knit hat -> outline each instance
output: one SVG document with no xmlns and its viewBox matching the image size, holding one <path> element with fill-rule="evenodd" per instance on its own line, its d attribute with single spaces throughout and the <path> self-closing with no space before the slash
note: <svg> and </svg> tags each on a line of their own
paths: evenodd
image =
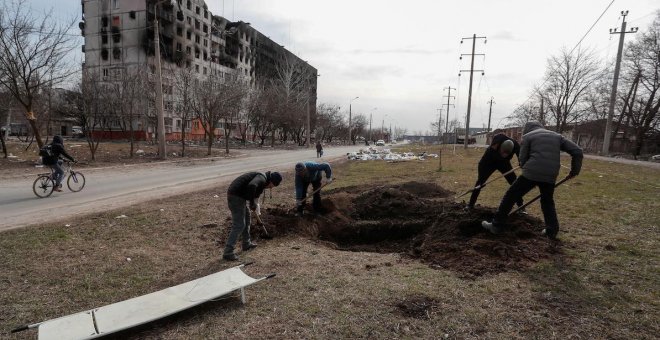
<svg viewBox="0 0 660 340">
<path fill-rule="evenodd" d="M 300 174 L 305 172 L 304 171 L 306 170 L 305 164 L 301 162 L 300 162 L 295 165 L 295 170 L 296 174 Z"/>
<path fill-rule="evenodd" d="M 282 175 L 278 172 L 274 172 L 270 173 L 270 180 L 269 180 L 274 186 L 278 186 L 281 182 L 283 179 Z"/>
</svg>

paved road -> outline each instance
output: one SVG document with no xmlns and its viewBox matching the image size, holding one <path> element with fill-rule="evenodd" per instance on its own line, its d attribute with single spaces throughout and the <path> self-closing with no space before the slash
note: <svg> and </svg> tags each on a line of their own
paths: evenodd
<svg viewBox="0 0 660 340">
<path fill-rule="evenodd" d="M 200 161 L 195 164 L 186 163 L 137 166 L 129 169 L 110 169 L 85 171 L 87 186 L 79 193 L 68 192 L 66 185 L 62 193 L 54 192 L 50 198 L 38 199 L 32 192 L 32 184 L 35 177 L 27 179 L 6 180 L 0 181 L 0 231 L 42 222 L 46 219 L 57 220 L 74 215 L 102 211 L 125 206 L 129 206 L 137 202 L 203 189 L 225 182 L 246 171 L 274 170 L 283 171 L 292 170 L 294 163 L 300 160 L 315 159 L 315 149 L 289 151 L 281 150 L 255 151 L 246 157 L 213 161 Z M 324 160 L 337 158 L 362 146 L 328 148 L 324 150 Z"/>
</svg>

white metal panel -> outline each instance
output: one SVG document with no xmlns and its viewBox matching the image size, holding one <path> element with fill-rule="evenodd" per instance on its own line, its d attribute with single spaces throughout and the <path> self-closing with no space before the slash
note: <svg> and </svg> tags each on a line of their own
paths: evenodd
<svg viewBox="0 0 660 340">
<path fill-rule="evenodd" d="M 43 340 L 58 340 L 81 339 L 93 337 L 97 335 L 92 316 L 92 311 L 86 311 L 47 321 L 39 325 L 38 332 L 38 339 Z"/>
<path fill-rule="evenodd" d="M 255 279 L 247 275 L 241 270 L 242 266 L 238 266 L 169 288 L 156 292 L 101 307 L 92 311 L 82 312 L 43 322 L 39 326 L 39 340 L 92 339 L 140 325 L 168 316 L 243 288 L 264 279 L 265 278 Z"/>
<path fill-rule="evenodd" d="M 116 332 L 156 320 L 170 315 L 232 292 L 259 281 L 247 275 L 239 268 L 231 268 L 224 271 L 156 292 L 102 307 L 98 308 L 95 312 L 95 317 L 100 335 Z"/>
</svg>

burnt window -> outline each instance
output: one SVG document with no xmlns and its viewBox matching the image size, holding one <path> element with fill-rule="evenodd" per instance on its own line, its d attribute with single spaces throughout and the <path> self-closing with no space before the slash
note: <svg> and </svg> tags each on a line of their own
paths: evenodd
<svg viewBox="0 0 660 340">
<path fill-rule="evenodd" d="M 195 35 L 195 43 L 200 43 L 200 37 L 199 35 Z"/>
<path fill-rule="evenodd" d="M 107 27 L 108 25 L 108 18 L 107 16 L 103 16 L 101 19 L 102 25 L 102 27 Z"/>
<path fill-rule="evenodd" d="M 202 31 L 205 33 L 208 33 L 208 26 L 205 24 L 204 23 Z"/>
<path fill-rule="evenodd" d="M 181 43 L 176 43 L 176 50 L 177 52 L 181 52 L 182 51 L 182 47 Z"/>
<path fill-rule="evenodd" d="M 136 13 L 135 11 L 131 11 L 129 12 L 129 16 L 131 19 L 135 19 L 136 17 Z"/>
<path fill-rule="evenodd" d="M 183 29 L 181 27 L 177 27 L 176 31 L 177 35 L 182 37 L 183 35 Z"/>
<path fill-rule="evenodd" d="M 191 10 L 192 6 L 191 5 L 191 1 L 189 0 L 187 2 L 186 8 L 189 10 Z"/>
<path fill-rule="evenodd" d="M 106 34 L 102 34 L 101 37 L 102 40 L 102 44 L 107 44 L 108 42 L 108 35 Z"/>
<path fill-rule="evenodd" d="M 113 57 L 116 61 L 117 60 L 121 59 L 121 49 L 117 47 L 113 48 Z"/>
<path fill-rule="evenodd" d="M 199 30 L 200 28 L 200 24 L 199 20 L 195 20 L 195 29 Z"/>
<path fill-rule="evenodd" d="M 208 17 L 208 12 L 205 8 L 204 13 L 204 18 L 207 19 Z"/>
<path fill-rule="evenodd" d="M 196 10 L 195 11 L 198 16 L 200 13 L 200 7 L 198 6 L 196 6 Z"/>
<path fill-rule="evenodd" d="M 101 54 L 102 60 L 108 60 L 109 53 L 107 49 L 105 48 L 101 50 Z"/>
<path fill-rule="evenodd" d="M 188 31 L 186 33 L 186 38 L 189 40 L 191 40 L 191 33 L 192 32 Z"/>
</svg>

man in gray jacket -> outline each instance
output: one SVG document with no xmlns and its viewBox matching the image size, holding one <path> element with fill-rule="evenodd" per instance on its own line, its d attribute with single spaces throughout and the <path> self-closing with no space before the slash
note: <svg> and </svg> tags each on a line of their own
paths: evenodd
<svg viewBox="0 0 660 340">
<path fill-rule="evenodd" d="M 483 221 L 482 226 L 494 234 L 501 232 L 505 224 L 508 215 L 512 208 L 514 203 L 538 185 L 541 196 L 541 206 L 546 227 L 542 232 L 548 237 L 554 240 L 559 230 L 559 225 L 553 197 L 555 184 L 560 168 L 560 152 L 564 151 L 571 155 L 571 169 L 567 178 L 577 177 L 581 168 L 583 156 L 581 148 L 571 141 L 566 139 L 560 134 L 544 129 L 541 123 L 534 121 L 530 121 L 524 126 L 522 144 L 519 157 L 519 161 L 522 168 L 522 174 L 508 189 L 503 198 L 492 222 Z"/>
</svg>

